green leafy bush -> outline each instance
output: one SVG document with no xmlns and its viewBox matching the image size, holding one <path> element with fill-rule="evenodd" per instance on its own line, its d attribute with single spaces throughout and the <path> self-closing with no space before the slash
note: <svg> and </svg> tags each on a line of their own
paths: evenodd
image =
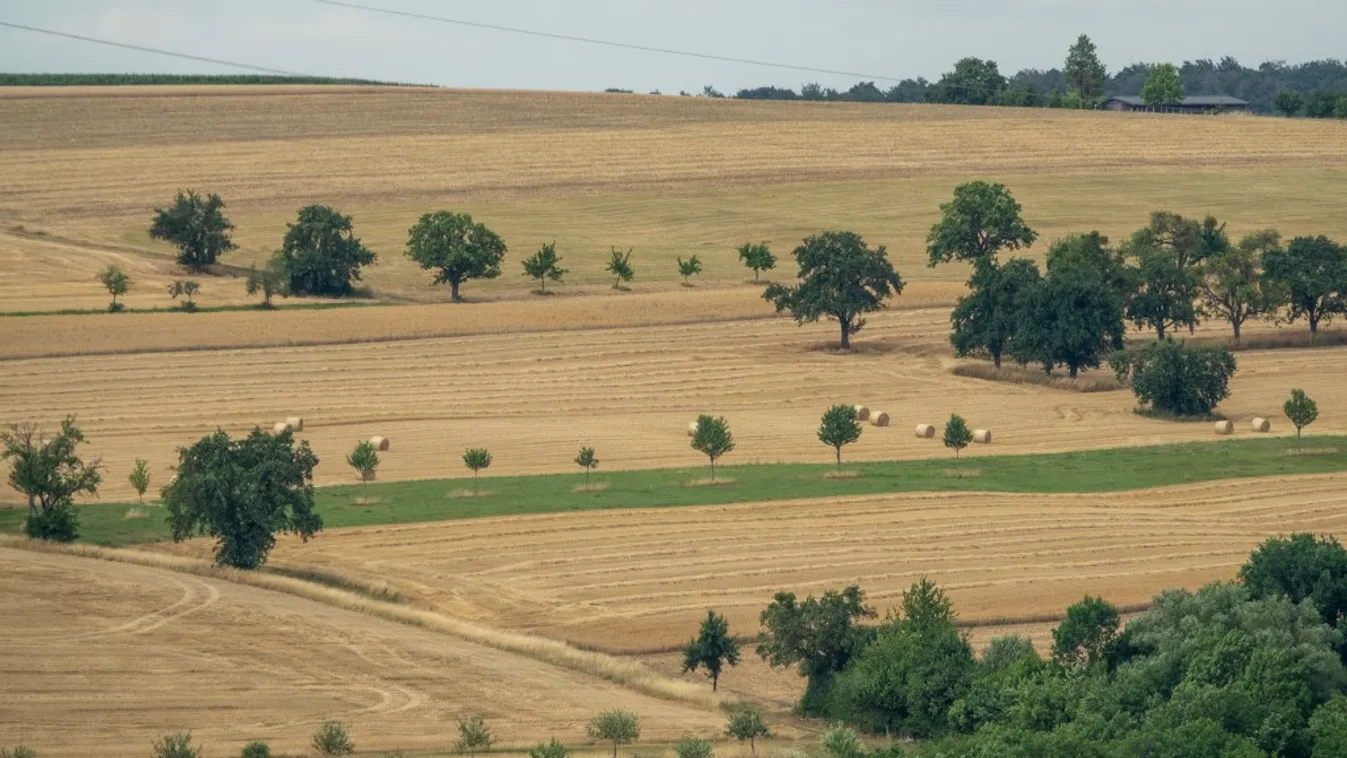
<svg viewBox="0 0 1347 758">
<path fill-rule="evenodd" d="M 1113 353 L 1108 362 L 1120 381 L 1129 382 L 1137 399 L 1155 411 L 1178 416 L 1197 416 L 1209 414 L 1219 403 L 1229 397 L 1229 381 L 1237 369 L 1235 357 L 1224 347 L 1190 347 L 1186 343 L 1163 340 L 1150 344 L 1139 350 Z"/>
<path fill-rule="evenodd" d="M 339 722 L 330 721 L 324 723 L 313 736 L 310 744 L 324 756 L 347 755 L 354 753 L 354 746 L 350 739 L 345 725 Z"/>
</svg>

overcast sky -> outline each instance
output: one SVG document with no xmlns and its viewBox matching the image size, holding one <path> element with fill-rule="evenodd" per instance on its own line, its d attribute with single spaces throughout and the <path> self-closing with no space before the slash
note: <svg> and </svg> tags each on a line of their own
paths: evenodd
<svg viewBox="0 0 1347 758">
<path fill-rule="evenodd" d="M 1060 66 L 1070 43 L 1081 33 L 1089 33 L 1111 71 L 1130 63 L 1234 56 L 1247 65 L 1279 59 L 1295 62 L 1346 55 L 1347 0 L 708 0 L 366 0 L 363 4 L 465 20 L 712 54 L 861 73 L 874 77 L 937 77 L 958 58 L 970 55 L 997 59 L 1003 72 Z M 301 73 L 471 87 L 595 90 L 607 87 L 698 91 L 707 83 L 726 91 L 766 84 L 795 87 L 810 80 L 841 88 L 855 82 L 854 76 L 816 74 L 626 50 L 399 17 L 324 5 L 314 0 L 234 0 L 212 3 L 195 0 L 0 0 L 0 20 Z M 0 27 L 0 70 L 12 72 L 121 72 L 244 73 L 233 69 Z"/>
</svg>

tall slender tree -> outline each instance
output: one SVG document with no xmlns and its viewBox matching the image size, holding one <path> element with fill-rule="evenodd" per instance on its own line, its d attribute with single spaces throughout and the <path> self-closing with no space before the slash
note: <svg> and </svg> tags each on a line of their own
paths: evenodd
<svg viewBox="0 0 1347 758">
<path fill-rule="evenodd" d="M 1102 95 L 1108 79 L 1106 68 L 1097 55 L 1096 46 L 1087 35 L 1082 34 L 1069 50 L 1063 70 L 1063 77 L 1070 88 L 1080 94 L 1080 101 L 1083 107 Z"/>
</svg>

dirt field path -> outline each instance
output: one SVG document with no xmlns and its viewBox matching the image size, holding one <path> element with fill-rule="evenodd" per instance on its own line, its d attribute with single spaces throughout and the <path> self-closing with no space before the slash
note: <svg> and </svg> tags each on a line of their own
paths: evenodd
<svg viewBox="0 0 1347 758">
<path fill-rule="evenodd" d="M 235 754 L 246 740 L 265 739 L 281 752 L 302 752 L 317 726 L 327 718 L 347 722 L 358 749 L 449 749 L 456 738 L 455 718 L 482 712 L 504 745 L 523 746 L 554 735 L 571 745 L 585 743 L 584 725 L 594 712 L 620 706 L 640 713 L 646 739 L 667 741 L 687 732 L 714 735 L 723 727 L 721 714 L 647 697 L 605 682 L 494 649 L 283 594 L 146 567 L 0 548 L 0 699 L 0 745 L 25 743 L 41 755 L 77 758 L 138 758 L 148 754 L 151 741 L 171 731 L 191 730 L 208 755 Z"/>
</svg>

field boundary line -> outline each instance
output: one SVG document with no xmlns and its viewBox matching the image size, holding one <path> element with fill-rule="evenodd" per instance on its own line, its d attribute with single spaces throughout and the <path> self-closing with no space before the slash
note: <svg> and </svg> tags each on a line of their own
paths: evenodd
<svg viewBox="0 0 1347 758">
<path fill-rule="evenodd" d="M 4 548 L 129 564 L 211 578 L 300 597 L 334 607 L 444 634 L 605 681 L 660 699 L 682 702 L 710 709 L 717 709 L 728 700 L 695 684 L 668 678 L 635 661 L 625 661 L 601 652 L 583 650 L 558 640 L 488 627 L 426 610 L 374 599 L 351 591 L 321 585 L 283 575 L 224 568 L 199 559 L 160 553 L 79 544 L 57 545 L 11 536 L 0 536 L 0 549 Z"/>
</svg>

